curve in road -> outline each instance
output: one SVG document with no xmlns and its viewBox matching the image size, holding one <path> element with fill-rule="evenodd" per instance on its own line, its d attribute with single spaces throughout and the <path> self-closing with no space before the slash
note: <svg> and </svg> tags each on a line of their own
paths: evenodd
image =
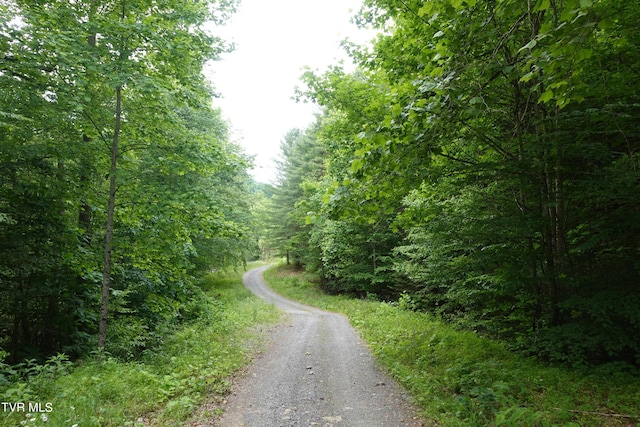
<svg viewBox="0 0 640 427">
<path fill-rule="evenodd" d="M 377 367 L 369 351 L 345 317 L 339 314 L 324 311 L 289 300 L 270 290 L 261 276 L 266 266 L 248 272 L 243 276 L 244 285 L 259 297 L 289 314 L 288 322 L 274 332 L 271 343 L 264 355 L 253 364 L 246 376 L 234 386 L 234 392 L 228 399 L 224 415 L 219 421 L 219 426 L 323 426 L 386 427 L 423 425 L 410 404 L 404 391 Z"/>
</svg>

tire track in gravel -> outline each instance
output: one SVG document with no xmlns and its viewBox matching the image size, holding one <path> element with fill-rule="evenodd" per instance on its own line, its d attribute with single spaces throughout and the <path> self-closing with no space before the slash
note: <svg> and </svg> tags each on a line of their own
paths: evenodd
<svg viewBox="0 0 640 427">
<path fill-rule="evenodd" d="M 423 426 L 421 421 L 408 401 L 406 393 L 377 367 L 369 351 L 345 317 L 339 314 L 324 311 L 286 299 L 268 288 L 261 275 L 267 266 L 248 271 L 243 278 L 245 286 L 258 296 L 287 313 L 289 317 L 288 321 L 274 332 L 270 344 L 261 357 L 255 361 L 244 378 L 234 385 L 232 394 L 228 399 L 224 414 L 216 424 L 223 427 L 242 426 L 263 427 L 288 426 L 339 426 L 368 427 Z"/>
</svg>

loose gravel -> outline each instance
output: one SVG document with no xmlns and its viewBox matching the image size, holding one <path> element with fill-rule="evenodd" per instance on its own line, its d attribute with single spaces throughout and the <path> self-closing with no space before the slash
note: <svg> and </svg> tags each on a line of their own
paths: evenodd
<svg viewBox="0 0 640 427">
<path fill-rule="evenodd" d="M 269 289 L 261 276 L 266 266 L 247 272 L 243 278 L 245 286 L 262 299 L 273 304 L 288 314 L 288 321 L 273 332 L 271 341 L 261 357 L 257 359 L 244 376 L 234 385 L 232 394 L 227 399 L 222 418 L 214 425 L 225 427 L 238 426 L 272 427 L 309 426 L 341 426 L 366 427 L 423 426 L 422 422 L 409 402 L 407 394 L 376 365 L 369 350 L 344 316 L 301 304 L 287 299 Z"/>
</svg>

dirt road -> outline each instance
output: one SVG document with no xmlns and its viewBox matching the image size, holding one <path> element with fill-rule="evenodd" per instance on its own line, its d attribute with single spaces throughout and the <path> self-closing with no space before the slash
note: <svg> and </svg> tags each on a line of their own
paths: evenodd
<svg viewBox="0 0 640 427">
<path fill-rule="evenodd" d="M 262 427 L 291 426 L 331 426 L 368 427 L 421 426 L 422 424 L 408 404 L 406 394 L 388 377 L 377 368 L 369 351 L 344 316 L 324 311 L 288 300 L 270 290 L 261 278 L 265 267 L 248 271 L 243 278 L 245 284 L 252 292 L 289 314 L 288 323 L 274 332 L 271 343 L 262 357 L 255 362 L 246 376 L 235 385 L 233 394 L 229 397 L 225 412 L 218 425 L 223 427 L 242 426 Z"/>
</svg>

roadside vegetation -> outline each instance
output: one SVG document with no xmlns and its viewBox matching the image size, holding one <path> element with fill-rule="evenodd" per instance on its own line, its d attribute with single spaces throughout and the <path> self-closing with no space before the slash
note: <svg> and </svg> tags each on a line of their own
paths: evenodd
<svg viewBox="0 0 640 427">
<path fill-rule="evenodd" d="M 272 288 L 287 297 L 324 309 L 344 313 L 365 339 L 381 364 L 411 392 L 417 404 L 430 425 L 445 426 L 633 426 L 640 420 L 640 376 L 628 366 L 624 369 L 616 364 L 582 369 L 565 368 L 548 365 L 512 352 L 501 342 L 484 337 L 474 332 L 459 330 L 428 313 L 414 311 L 415 304 L 407 294 L 393 303 L 328 295 L 321 290 L 316 276 L 300 272 L 287 265 L 266 271 L 265 277 Z"/>
<path fill-rule="evenodd" d="M 259 348 L 263 335 L 257 326 L 276 322 L 280 316 L 276 309 L 253 296 L 242 286 L 240 272 L 218 273 L 209 274 L 201 285 L 203 296 L 200 300 L 200 316 L 166 336 L 163 343 L 156 350 L 143 354 L 139 360 L 126 362 L 114 357 L 106 357 L 100 362 L 90 357 L 72 364 L 64 354 L 52 357 L 44 364 L 27 361 L 18 365 L 0 364 L 0 395 L 3 402 L 22 402 L 40 405 L 42 412 L 18 411 L 14 412 L 4 411 L 0 420 L 0 427 L 13 427 L 17 425 L 66 427 L 153 426 L 161 427 L 182 426 L 194 417 L 211 418 L 217 415 L 216 402 L 220 403 L 229 389 L 231 375 L 250 361 L 251 353 Z M 206 402 L 212 402 L 204 412 L 198 409 Z"/>
<path fill-rule="evenodd" d="M 353 71 L 340 65 L 303 74 L 299 98 L 316 103 L 322 112 L 308 128 L 289 132 L 282 142 L 278 184 L 273 192 L 269 231 L 273 252 L 319 276 L 324 291 L 391 302 L 406 294 L 417 308 L 463 328 L 505 341 L 522 353 L 550 363 L 578 368 L 601 366 L 640 367 L 640 261 L 640 149 L 639 32 L 629 32 L 640 19 L 639 5 L 615 0 L 560 0 L 556 1 L 454 0 L 434 1 L 366 0 L 354 20 L 363 26 L 379 30 L 379 36 L 367 46 L 346 45 L 356 67 Z"/>
</svg>

